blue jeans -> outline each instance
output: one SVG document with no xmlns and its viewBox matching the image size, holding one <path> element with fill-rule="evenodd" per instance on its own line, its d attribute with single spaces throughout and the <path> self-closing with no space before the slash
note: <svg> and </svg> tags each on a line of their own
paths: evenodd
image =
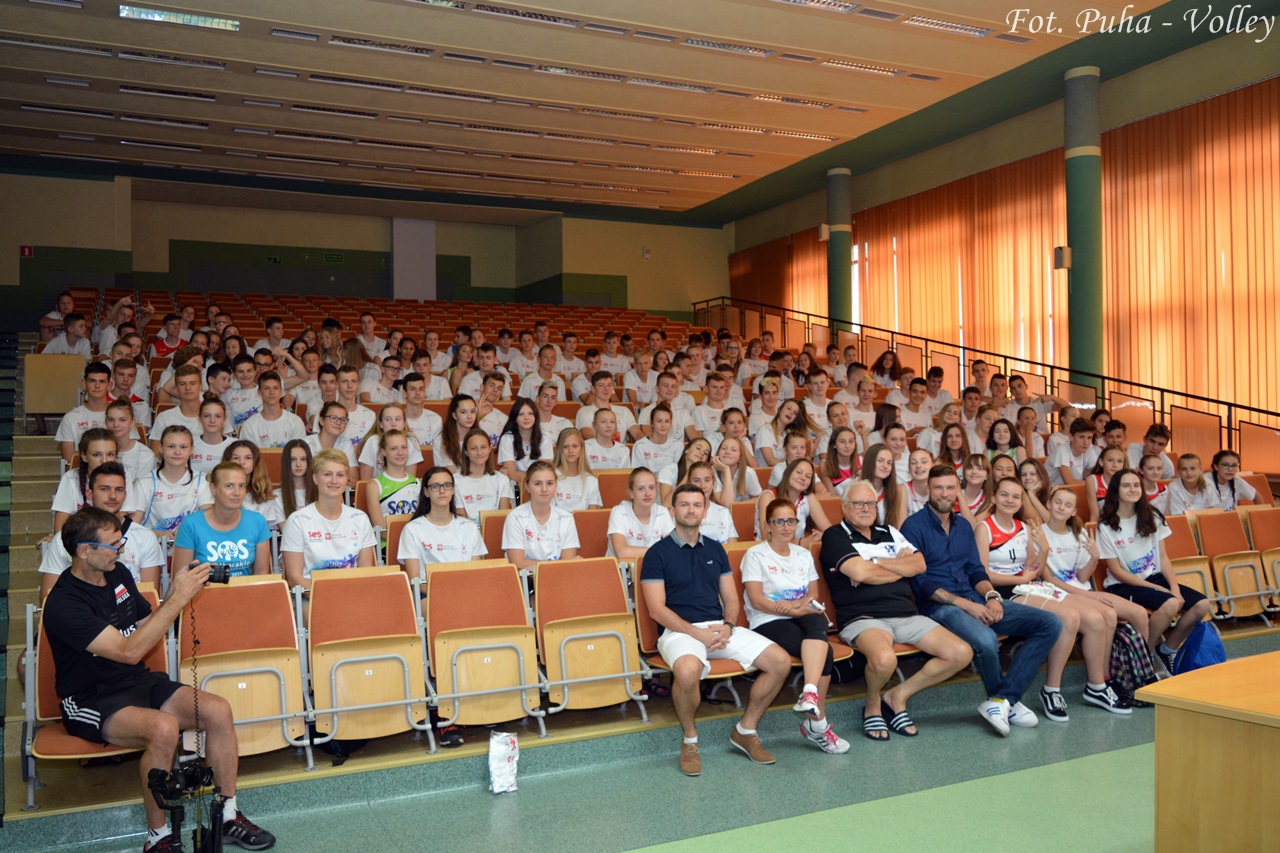
<svg viewBox="0 0 1280 853">
<path fill-rule="evenodd" d="M 974 651 L 974 662 L 989 697 L 1005 699 L 1012 704 L 1018 702 L 1059 637 L 1062 626 L 1061 620 L 1053 613 L 1009 601 L 1003 601 L 1004 615 L 1000 622 L 987 626 L 955 605 L 940 605 L 927 615 L 970 644 Z M 1001 673 L 998 634 L 1021 638 L 1023 642 L 1005 675 Z"/>
</svg>

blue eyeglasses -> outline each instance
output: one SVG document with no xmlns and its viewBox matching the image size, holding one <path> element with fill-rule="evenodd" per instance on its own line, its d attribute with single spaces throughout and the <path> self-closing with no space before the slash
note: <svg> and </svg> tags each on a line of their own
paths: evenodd
<svg viewBox="0 0 1280 853">
<path fill-rule="evenodd" d="M 127 536 L 122 536 L 118 543 L 112 544 L 90 541 L 85 541 L 77 542 L 75 546 L 87 545 L 95 547 L 107 548 L 115 552 L 120 552 L 128 541 Z"/>
</svg>

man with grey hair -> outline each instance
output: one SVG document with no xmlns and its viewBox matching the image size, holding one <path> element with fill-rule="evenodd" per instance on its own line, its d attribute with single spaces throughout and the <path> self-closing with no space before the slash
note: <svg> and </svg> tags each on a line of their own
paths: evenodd
<svg viewBox="0 0 1280 853">
<path fill-rule="evenodd" d="M 942 682 L 969 664 L 973 652 L 968 644 L 930 618 L 920 615 L 914 600 L 910 579 L 926 570 L 925 558 L 894 527 L 878 524 L 876 491 L 869 481 L 856 480 L 841 497 L 844 520 L 824 531 L 820 557 L 839 622 L 841 638 L 866 657 L 866 698 L 863 722 L 864 734 L 871 740 L 887 741 L 891 731 L 912 738 L 919 732 L 905 709 L 911 695 Z M 911 644 L 932 656 L 918 672 L 887 692 L 881 690 L 898 667 L 894 643 Z"/>
</svg>

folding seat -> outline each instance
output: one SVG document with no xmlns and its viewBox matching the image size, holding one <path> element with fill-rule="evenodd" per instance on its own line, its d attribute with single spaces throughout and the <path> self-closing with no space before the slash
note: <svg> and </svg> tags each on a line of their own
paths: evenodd
<svg viewBox="0 0 1280 853">
<path fill-rule="evenodd" d="M 482 538 L 486 546 L 488 556 L 492 558 L 503 556 L 505 552 L 502 546 L 502 534 L 506 516 L 512 510 L 485 510 L 480 513 L 480 525 Z"/>
<path fill-rule="evenodd" d="M 1263 566 L 1267 585 L 1273 590 L 1280 590 L 1280 507 L 1266 507 L 1250 512 L 1246 517 L 1254 550 L 1259 551 Z M 1269 609 L 1280 608 L 1280 592 L 1272 596 Z"/>
<path fill-rule="evenodd" d="M 1066 484 L 1066 487 L 1072 491 L 1076 498 L 1076 517 L 1080 520 L 1082 524 L 1086 524 L 1090 522 L 1090 514 L 1088 502 L 1086 496 L 1086 484 L 1082 482 Z"/>
<path fill-rule="evenodd" d="M 591 472 L 597 477 L 603 508 L 609 510 L 628 499 L 627 485 L 632 469 L 622 468 L 620 469 L 603 469 Z"/>
<path fill-rule="evenodd" d="M 538 650 L 547 676 L 552 714 L 566 709 L 595 708 L 635 701 L 643 721 L 649 720 L 643 703 L 648 698 L 640 694 L 641 679 L 651 674 L 639 657 L 635 620 L 628 603 L 624 582 L 616 560 L 611 557 L 542 562 L 535 569 L 534 580 Z"/>
<path fill-rule="evenodd" d="M 391 566 L 330 570 L 313 573 L 310 600 L 309 634 L 310 670 L 318 732 L 331 738 L 350 739 L 374 738 L 412 730 L 429 730 L 427 720 L 426 661 L 416 602 L 407 575 Z"/>
<path fill-rule="evenodd" d="M 413 517 L 408 514 L 393 515 L 386 518 L 387 526 L 387 547 L 385 561 L 387 565 L 398 566 L 398 553 L 400 542 L 404 527 Z"/>
<path fill-rule="evenodd" d="M 1166 516 L 1166 521 L 1171 531 L 1171 536 L 1165 540 L 1165 548 L 1179 583 L 1183 584 L 1202 593 L 1212 601 L 1214 613 L 1220 612 L 1223 603 L 1214 585 L 1210 561 L 1200 553 L 1194 532 L 1186 516 L 1182 515 Z M 1105 561 L 1099 561 L 1097 588 L 1102 589 L 1102 582 L 1106 575 Z"/>
<path fill-rule="evenodd" d="M 752 466 L 756 474 L 759 485 L 763 488 L 769 488 L 769 481 L 772 471 L 772 466 L 762 465 L 760 466 Z"/>
<path fill-rule="evenodd" d="M 22 774 L 27 786 L 27 802 L 24 810 L 37 810 L 36 791 L 41 786 L 35 760 L 78 760 L 124 755 L 143 750 L 94 743 L 69 734 L 62 722 L 55 682 L 56 674 L 52 651 L 42 621 L 37 632 L 37 615 L 43 611 L 34 604 L 26 604 L 26 660 L 28 664 L 23 700 L 24 719 L 22 743 Z M 166 640 L 161 640 L 148 653 L 143 662 L 152 672 L 168 672 Z M 151 584 L 142 584 L 138 589 L 154 610 L 159 607 L 159 596 Z"/>
<path fill-rule="evenodd" d="M 1248 474 L 1241 477 L 1255 489 L 1258 495 L 1255 504 L 1270 507 L 1275 506 L 1275 500 L 1266 474 Z"/>
<path fill-rule="evenodd" d="M 1240 516 L 1236 512 L 1203 513 L 1198 519 L 1202 554 L 1211 561 L 1213 576 L 1226 607 L 1225 616 L 1231 618 L 1261 615 L 1269 604 L 1272 592 L 1266 580 L 1261 553 L 1250 548 Z"/>
<path fill-rule="evenodd" d="M 266 468 L 273 486 L 279 488 L 282 482 L 282 460 L 283 448 L 263 448 L 260 451 L 262 461 Z"/>
<path fill-rule="evenodd" d="M 291 746 L 307 748 L 303 682 L 294 607 L 286 582 L 279 576 L 234 577 L 230 585 L 208 585 L 184 608 L 178 628 L 178 680 L 222 697 L 231 703 L 240 756 L 253 755 Z M 246 721 L 292 714 L 290 719 Z M 193 683 L 193 670 L 200 683 Z"/>
<path fill-rule="evenodd" d="M 836 496 L 830 496 L 816 499 L 831 524 L 838 524 L 843 518 L 843 513 L 841 505 L 841 499 Z"/>
<path fill-rule="evenodd" d="M 426 624 L 432 674 L 435 678 L 433 697 L 442 719 L 440 725 L 487 725 L 532 716 L 538 720 L 540 735 L 545 737 L 545 713 L 539 706 L 538 692 L 542 685 L 537 668 L 536 630 L 530 624 L 524 594 L 525 583 L 513 565 L 477 567 L 457 563 L 458 569 L 433 570 L 426 590 Z"/>
<path fill-rule="evenodd" d="M 607 529 L 611 508 L 577 510 L 572 513 L 580 544 L 579 556 L 585 558 L 601 558 L 606 556 L 608 545 Z"/>
<path fill-rule="evenodd" d="M 756 501 L 752 500 L 734 502 L 731 507 L 731 513 L 735 527 L 739 535 L 739 539 L 745 541 L 754 540 L 754 531 L 757 508 Z"/>
<path fill-rule="evenodd" d="M 670 671 L 671 666 L 657 651 L 657 641 L 661 630 L 650 614 L 643 592 L 642 574 L 643 556 L 637 560 L 634 573 L 636 579 L 635 602 L 635 617 L 640 649 L 650 667 Z M 727 659 L 710 660 L 710 671 L 704 680 L 715 680 L 718 688 L 723 685 L 729 692 L 739 710 L 743 708 L 741 699 L 732 682 L 733 677 L 745 675 L 747 671 L 734 661 Z"/>
</svg>

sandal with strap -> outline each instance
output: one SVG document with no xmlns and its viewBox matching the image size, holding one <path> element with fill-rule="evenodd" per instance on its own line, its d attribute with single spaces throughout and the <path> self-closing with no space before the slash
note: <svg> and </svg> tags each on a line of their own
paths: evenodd
<svg viewBox="0 0 1280 853">
<path fill-rule="evenodd" d="M 903 736 L 910 737 L 916 737 L 919 733 L 918 728 L 906 711 L 896 712 L 887 703 L 882 700 L 882 706 L 887 715 L 890 717 L 888 724 L 889 728 L 894 732 Z M 917 731 L 906 731 L 910 728 L 915 728 Z"/>
<path fill-rule="evenodd" d="M 890 739 L 889 730 L 882 715 L 872 715 L 863 717 L 863 724 L 864 736 L 871 740 L 878 742 L 886 742 Z M 883 737 L 878 735 L 883 734 Z"/>
</svg>

